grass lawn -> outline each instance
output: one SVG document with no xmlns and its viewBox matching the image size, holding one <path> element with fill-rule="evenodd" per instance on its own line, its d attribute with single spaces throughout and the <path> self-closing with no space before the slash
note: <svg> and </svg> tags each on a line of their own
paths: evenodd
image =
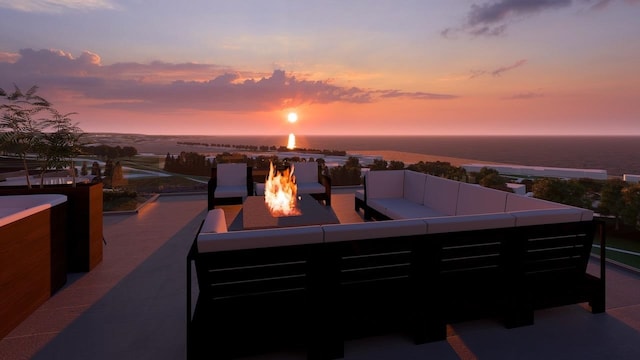
<svg viewBox="0 0 640 360">
<path fill-rule="evenodd" d="M 622 225 L 619 230 L 616 230 L 613 224 L 608 222 L 606 232 L 606 244 L 608 249 L 605 254 L 607 258 L 633 267 L 640 270 L 640 241 L 640 232 L 632 227 Z M 599 253 L 599 249 L 594 247 L 593 252 L 595 253 Z M 596 244 L 599 240 L 597 236 L 595 242 Z M 617 249 L 623 251 L 612 250 Z"/>
</svg>

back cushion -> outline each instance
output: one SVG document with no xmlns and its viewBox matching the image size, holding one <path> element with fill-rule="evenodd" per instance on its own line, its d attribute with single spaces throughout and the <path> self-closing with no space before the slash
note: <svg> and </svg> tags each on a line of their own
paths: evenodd
<svg viewBox="0 0 640 360">
<path fill-rule="evenodd" d="M 293 173 L 296 179 L 296 183 L 318 183 L 318 162 L 297 162 L 292 164 L 294 168 Z"/>
<path fill-rule="evenodd" d="M 530 210 L 541 209 L 564 208 L 568 206 L 562 204 L 535 198 L 514 194 L 507 194 L 506 211 L 513 211 Z"/>
<path fill-rule="evenodd" d="M 380 170 L 378 171 L 369 171 L 365 177 L 366 185 L 366 198 L 403 198 L 404 174 L 404 170 Z"/>
<path fill-rule="evenodd" d="M 458 197 L 458 204 L 456 210 L 456 215 L 460 215 L 479 214 L 505 212 L 507 192 L 472 184 L 462 183 L 460 186 Z"/>
<path fill-rule="evenodd" d="M 456 209 L 458 198 L 458 191 L 460 184 L 460 182 L 439 177 L 431 175 L 427 175 L 424 197 L 424 205 L 435 210 L 441 214 L 451 216 L 456 214 Z"/>
<path fill-rule="evenodd" d="M 247 163 L 222 163 L 217 165 L 217 186 L 231 186 L 246 185 L 247 181 Z"/>
<path fill-rule="evenodd" d="M 423 204 L 424 195 L 426 178 L 426 174 L 413 171 L 406 170 L 404 175 L 404 179 L 403 194 L 405 199 L 418 204 Z"/>
</svg>

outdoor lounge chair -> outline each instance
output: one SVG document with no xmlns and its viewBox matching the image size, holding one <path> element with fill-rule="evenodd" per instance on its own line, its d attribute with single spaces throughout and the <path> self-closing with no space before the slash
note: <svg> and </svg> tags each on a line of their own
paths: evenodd
<svg viewBox="0 0 640 360">
<path fill-rule="evenodd" d="M 293 169 L 293 175 L 295 176 L 298 194 L 309 194 L 317 200 L 322 202 L 329 207 L 331 204 L 331 181 L 330 177 L 322 173 L 320 165 L 315 162 L 297 162 L 292 163 Z"/>
<path fill-rule="evenodd" d="M 245 163 L 221 163 L 211 169 L 211 177 L 208 183 L 208 209 L 210 210 L 221 204 L 241 204 L 247 196 L 253 194 L 252 168 Z"/>
</svg>

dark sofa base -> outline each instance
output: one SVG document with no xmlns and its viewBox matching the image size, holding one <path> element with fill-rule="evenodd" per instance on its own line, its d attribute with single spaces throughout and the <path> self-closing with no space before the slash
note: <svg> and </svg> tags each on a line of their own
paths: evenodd
<svg viewBox="0 0 640 360">
<path fill-rule="evenodd" d="M 493 229 L 256 249 L 235 250 L 210 253 L 198 253 L 195 239 L 187 260 L 187 317 L 189 357 L 202 351 L 232 357 L 241 355 L 234 350 L 255 347 L 261 351 L 275 350 L 263 343 L 265 334 L 276 336 L 268 345 L 306 349 L 309 359 L 332 359 L 344 357 L 344 340 L 400 331 L 417 343 L 446 340 L 446 324 L 488 317 L 500 318 L 508 329 L 533 324 L 535 310 L 553 306 L 590 302 L 593 313 L 604 312 L 604 261 L 599 278 L 586 273 L 597 221 L 551 224 L 503 229 Z M 195 312 L 191 315 L 191 267 L 193 262 L 196 268 L 200 292 Z M 243 328 L 262 329 L 256 332 L 244 332 Z M 242 317 L 242 325 L 237 327 L 238 316 Z M 240 345 L 228 346 L 240 338 Z M 605 245 L 604 233 L 601 238 L 602 250 Z M 250 316 L 244 312 L 251 308 Z M 299 330 L 292 334 L 290 328 Z"/>
</svg>

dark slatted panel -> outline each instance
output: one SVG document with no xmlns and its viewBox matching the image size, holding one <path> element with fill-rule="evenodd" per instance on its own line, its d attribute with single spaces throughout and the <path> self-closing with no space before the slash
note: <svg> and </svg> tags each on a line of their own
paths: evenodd
<svg viewBox="0 0 640 360">
<path fill-rule="evenodd" d="M 303 292 L 308 286 L 309 260 L 309 247 L 281 247 L 272 249 L 253 249 L 201 254 L 201 261 L 197 261 L 200 290 L 204 296 L 213 300 L 236 297 L 247 297 L 272 293 L 297 292 Z"/>
<path fill-rule="evenodd" d="M 572 224 L 549 225 L 542 227 L 532 227 L 526 240 L 524 271 L 527 276 L 556 276 L 562 273 L 573 274 L 580 277 L 585 271 L 591 249 L 593 234 L 591 227 L 576 223 Z"/>
<path fill-rule="evenodd" d="M 411 260 L 411 242 L 406 238 L 396 238 L 398 239 L 367 240 L 348 243 L 336 243 L 341 255 L 340 264 L 340 280 L 341 284 L 346 285 L 369 282 L 382 281 L 387 281 L 409 277 Z"/>
<path fill-rule="evenodd" d="M 457 272 L 473 272 L 491 269 L 497 269 L 500 264 L 501 243 L 491 241 L 489 242 L 462 246 L 454 245 L 450 245 L 449 242 L 442 248 L 442 260 L 441 269 L 442 273 Z"/>
</svg>

